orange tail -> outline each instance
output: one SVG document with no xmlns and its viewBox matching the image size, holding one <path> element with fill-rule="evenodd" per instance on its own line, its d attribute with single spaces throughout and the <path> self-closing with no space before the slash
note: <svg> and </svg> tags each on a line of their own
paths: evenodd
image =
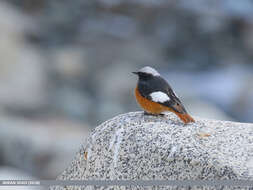
<svg viewBox="0 0 253 190">
<path fill-rule="evenodd" d="M 176 113 L 177 116 L 186 124 L 186 123 L 195 122 L 195 120 L 188 114 L 187 113 L 185 114 Z"/>
</svg>

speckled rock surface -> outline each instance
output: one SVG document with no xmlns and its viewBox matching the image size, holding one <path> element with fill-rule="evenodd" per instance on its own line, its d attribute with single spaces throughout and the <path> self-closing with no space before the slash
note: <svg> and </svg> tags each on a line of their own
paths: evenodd
<svg viewBox="0 0 253 190">
<path fill-rule="evenodd" d="M 184 125 L 174 114 L 169 114 L 164 117 L 144 116 L 142 112 L 133 112 L 118 116 L 103 123 L 95 129 L 80 150 L 71 164 L 58 178 L 62 180 L 75 179 L 136 179 L 178 179 L 249 179 L 253 180 L 253 125 L 249 124 L 224 121 L 219 121 L 196 118 L 196 123 Z M 100 187 L 100 189 L 184 189 L 179 187 Z M 93 187 L 52 187 L 51 190 L 70 189 L 97 189 Z M 210 187 L 194 187 L 191 189 L 213 189 Z M 214 189 L 223 189 L 221 187 L 212 188 Z M 224 189 L 233 189 L 230 187 L 225 187 Z M 234 189 L 243 189 L 238 187 Z M 208 133 L 210 136 L 204 135 Z"/>
</svg>

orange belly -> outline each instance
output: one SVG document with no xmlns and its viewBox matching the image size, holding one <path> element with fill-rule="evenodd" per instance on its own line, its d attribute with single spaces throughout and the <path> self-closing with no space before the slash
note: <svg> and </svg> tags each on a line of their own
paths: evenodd
<svg viewBox="0 0 253 190">
<path fill-rule="evenodd" d="M 136 86 L 135 93 L 136 99 L 138 103 L 146 112 L 154 114 L 159 114 L 165 111 L 170 111 L 174 112 L 175 111 L 168 107 L 167 107 L 155 102 L 149 100 L 145 98 L 141 95 L 137 89 L 137 88 Z"/>
</svg>

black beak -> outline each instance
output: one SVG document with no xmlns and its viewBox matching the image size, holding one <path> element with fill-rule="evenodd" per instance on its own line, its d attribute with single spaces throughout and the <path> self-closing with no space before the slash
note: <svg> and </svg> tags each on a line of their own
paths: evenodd
<svg viewBox="0 0 253 190">
<path fill-rule="evenodd" d="M 138 75 L 138 72 L 131 72 L 134 74 Z"/>
</svg>

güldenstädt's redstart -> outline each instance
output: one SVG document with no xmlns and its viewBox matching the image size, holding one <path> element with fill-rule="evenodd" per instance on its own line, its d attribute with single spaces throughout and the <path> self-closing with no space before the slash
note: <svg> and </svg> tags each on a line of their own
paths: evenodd
<svg viewBox="0 0 253 190">
<path fill-rule="evenodd" d="M 144 110 L 146 115 L 163 115 L 164 112 L 170 111 L 176 114 L 184 123 L 195 122 L 195 120 L 189 115 L 181 102 L 178 97 L 172 89 L 165 79 L 163 79 L 159 73 L 153 68 L 146 66 L 136 72 L 132 72 L 139 77 L 137 85 L 135 92 L 136 99 L 139 104 Z"/>
</svg>

